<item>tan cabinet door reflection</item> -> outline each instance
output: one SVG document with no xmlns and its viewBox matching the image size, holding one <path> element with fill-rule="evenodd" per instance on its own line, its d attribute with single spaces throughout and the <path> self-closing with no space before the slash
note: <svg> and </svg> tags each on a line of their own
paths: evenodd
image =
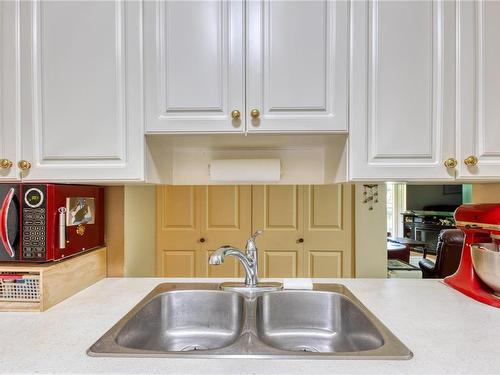
<svg viewBox="0 0 500 375">
<path fill-rule="evenodd" d="M 213 185 L 200 187 L 201 195 L 201 230 L 202 236 L 205 240 L 201 247 L 199 270 L 198 274 L 202 277 L 234 277 L 243 276 L 243 273 L 237 260 L 233 257 L 227 257 L 222 265 L 213 266 L 208 264 L 208 259 L 211 253 L 222 245 L 231 245 L 243 249 L 250 234 L 251 230 L 251 186 Z"/>
<path fill-rule="evenodd" d="M 200 251 L 201 246 L 200 239 L 200 230 L 199 197 L 198 188 L 193 186 L 176 186 L 166 185 L 157 187 L 157 275 L 165 277 L 192 277 L 196 276 L 196 266 L 198 262 L 197 255 Z"/>
<path fill-rule="evenodd" d="M 261 229 L 265 231 L 258 239 L 257 244 L 259 251 L 259 277 L 301 277 L 303 265 L 302 252 L 303 247 L 299 240 L 303 234 L 303 187 L 295 185 L 268 185 L 266 186 L 252 186 L 253 202 L 253 230 Z"/>
<path fill-rule="evenodd" d="M 157 244 L 158 254 L 158 275 L 166 277 L 237 277 L 243 275 L 237 262 L 233 257 L 226 258 L 224 264 L 215 266 L 208 265 L 208 259 L 211 253 L 222 245 L 229 244 L 243 248 L 251 231 L 251 186 L 235 186 L 225 185 L 223 186 L 163 186 L 158 188 Z"/>
<path fill-rule="evenodd" d="M 282 186 L 253 186 L 253 229 L 265 229 L 258 241 L 259 255 L 259 270 L 261 277 L 330 277 L 349 277 L 353 276 L 352 253 L 353 240 L 352 211 L 352 185 Z"/>
<path fill-rule="evenodd" d="M 353 194 L 351 185 L 337 185 L 320 185 L 304 186 L 304 252 L 303 273 L 304 277 L 313 277 L 318 278 L 353 277 L 353 263 L 352 250 L 353 244 L 352 205 Z"/>
<path fill-rule="evenodd" d="M 162 263 L 162 276 L 167 277 L 195 277 L 196 255 L 196 251 L 185 251 L 181 250 L 173 251 L 164 250 L 162 256 L 163 254 Z"/>
<path fill-rule="evenodd" d="M 263 229 L 264 233 L 258 238 L 257 244 L 259 251 L 259 277 L 351 277 L 353 273 L 353 218 L 352 185 L 299 186 L 295 185 L 237 186 L 219 186 L 163 186 L 158 188 L 157 231 L 157 275 L 169 277 L 242 277 L 244 274 L 237 260 L 229 256 L 222 265 L 210 266 L 208 262 L 209 255 L 220 246 L 227 244 L 244 249 L 247 238 L 257 229 Z"/>
</svg>

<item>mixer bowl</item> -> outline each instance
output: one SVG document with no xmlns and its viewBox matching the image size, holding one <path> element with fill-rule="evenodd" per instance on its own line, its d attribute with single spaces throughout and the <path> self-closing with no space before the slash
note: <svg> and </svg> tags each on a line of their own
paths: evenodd
<svg viewBox="0 0 500 375">
<path fill-rule="evenodd" d="M 471 250 L 472 260 L 475 272 L 483 282 L 491 288 L 496 296 L 500 297 L 500 246 L 494 243 L 479 243 L 470 245 Z"/>
</svg>

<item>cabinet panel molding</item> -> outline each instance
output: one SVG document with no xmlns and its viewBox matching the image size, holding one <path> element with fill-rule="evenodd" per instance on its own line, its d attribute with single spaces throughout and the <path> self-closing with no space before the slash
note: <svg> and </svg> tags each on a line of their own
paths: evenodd
<svg viewBox="0 0 500 375">
<path fill-rule="evenodd" d="M 23 158 L 31 162 L 32 167 L 23 177 L 27 180 L 115 180 L 142 180 L 144 176 L 144 146 L 142 112 L 141 36 L 139 27 L 141 20 L 141 5 L 137 2 L 70 2 L 36 1 L 20 3 L 20 29 L 22 136 L 23 141 L 22 150 Z"/>
<path fill-rule="evenodd" d="M 455 156 L 454 103 L 454 69 L 455 3 L 439 1 L 386 1 L 356 2 L 352 3 L 352 16 L 351 35 L 352 41 L 350 111 L 350 174 L 352 180 L 378 180 L 382 179 L 411 180 L 421 179 L 432 180 L 445 180 L 454 179 L 454 170 L 445 168 L 442 161 Z"/>
<path fill-rule="evenodd" d="M 477 61 L 477 76 L 476 80 L 477 90 L 477 107 L 480 111 L 477 116 L 477 133 L 476 137 L 478 144 L 478 152 L 479 156 L 487 158 L 500 156 L 500 107 L 497 100 L 500 96 L 500 74 L 497 69 L 500 65 L 500 51 L 498 48 L 498 41 L 500 37 L 500 24 L 498 20 L 500 16 L 500 4 L 496 3 L 491 4 L 481 1 L 477 3 L 477 34 L 476 38 L 478 45 L 477 53 L 476 57 Z"/>
<path fill-rule="evenodd" d="M 379 159 L 428 159 L 433 159 L 435 142 L 439 144 L 441 136 L 439 131 L 441 119 L 440 113 L 434 110 L 442 106 L 443 93 L 442 88 L 443 66 L 441 44 L 438 39 L 442 32 L 439 28 L 438 9 L 434 9 L 435 3 L 428 1 L 420 4 L 415 2 L 396 3 L 375 1 L 371 3 L 369 21 L 369 78 L 370 95 L 368 95 L 369 119 L 368 136 L 369 160 L 375 162 Z M 400 126 L 405 122 L 412 121 L 412 126 Z M 401 69 L 394 69 L 395 62 Z M 411 142 L 404 142 L 403 139 L 411 139 Z M 436 100 L 434 108 L 433 99 Z"/>
<path fill-rule="evenodd" d="M 224 41 L 224 35 L 228 34 L 227 24 L 224 20 L 229 7 L 229 3 L 209 1 L 205 2 L 157 2 L 159 13 L 160 55 L 160 65 L 167 68 L 160 70 L 161 83 L 159 88 L 160 102 L 164 108 L 162 116 L 184 111 L 195 112 L 222 112 L 227 91 L 223 89 L 227 84 L 228 76 L 224 73 L 228 71 L 227 62 L 228 46 Z M 188 36 L 190 37 L 179 37 L 179 35 Z"/>
<path fill-rule="evenodd" d="M 298 277 L 300 263 L 300 255 L 298 251 L 287 251 L 281 250 L 277 251 L 269 250 L 265 250 L 260 254 L 263 260 L 261 269 L 263 272 L 260 277 L 272 278 L 291 277 Z"/>
<path fill-rule="evenodd" d="M 265 23 L 264 37 L 265 59 L 265 76 L 269 77 L 264 83 L 264 95 L 269 97 L 268 112 L 277 112 L 289 110 L 302 111 L 326 111 L 330 90 L 327 86 L 329 76 L 327 66 L 330 53 L 329 37 L 331 37 L 328 14 L 332 7 L 327 1 L 320 1 L 305 3 L 295 2 L 291 4 L 270 1 L 264 3 Z M 313 19 L 318 22 L 303 25 L 304 19 Z"/>
<path fill-rule="evenodd" d="M 265 219 L 264 228 L 266 230 L 298 230 L 298 206 L 299 195 L 298 186 L 294 185 L 279 186 L 273 185 L 266 185 L 264 192 Z"/>
<path fill-rule="evenodd" d="M 246 121 L 248 132 L 347 131 L 348 21 L 348 3 L 328 1 L 264 1 L 248 1 L 247 10 L 247 112 L 257 108 L 260 112 L 260 117 Z"/>
<path fill-rule="evenodd" d="M 162 275 L 165 277 L 195 277 L 196 251 L 183 251 L 163 251 L 162 267 Z"/>
<path fill-rule="evenodd" d="M 343 274 L 342 269 L 342 251 L 318 251 L 310 250 L 306 256 L 308 257 L 307 262 L 308 266 L 307 277 L 318 278 L 333 278 L 342 277 Z"/>
<path fill-rule="evenodd" d="M 206 133 L 211 132 L 243 132 L 245 123 L 244 97 L 243 26 L 243 4 L 242 0 L 228 1 L 217 0 L 215 1 L 149 1 L 144 4 L 145 34 L 144 50 L 145 58 L 145 91 L 146 131 L 152 133 L 175 132 L 179 133 L 190 132 Z M 241 114 L 239 119 L 233 120 L 230 113 L 234 110 L 239 110 Z"/>
<path fill-rule="evenodd" d="M 78 7 L 74 4 L 44 1 L 33 3 L 32 71 L 35 108 L 33 119 L 34 129 L 40 141 L 40 160 L 44 161 L 101 159 L 123 163 L 125 158 L 126 141 L 125 132 L 126 127 L 125 118 L 125 63 L 123 53 L 125 41 L 124 3 L 117 2 L 95 8 L 86 6 Z M 76 118 L 82 126 L 78 128 L 63 126 Z M 68 53 L 62 52 L 63 46 L 74 45 Z M 92 57 L 96 54 L 103 58 L 98 60 Z M 61 143 L 61 137 L 67 141 Z"/>
<path fill-rule="evenodd" d="M 500 53 L 498 47 L 498 38 L 500 38 L 500 27 L 498 21 L 500 14 L 500 2 L 478 1 L 476 2 L 458 2 L 458 43 L 457 100 L 457 126 L 459 143 L 457 152 L 458 168 L 458 178 L 466 180 L 498 180 L 500 173 L 500 107 L 497 100 L 500 95 L 500 73 L 498 69 L 500 62 Z M 471 155 L 478 157 L 478 164 L 474 166 L 466 166 L 463 161 Z"/>
<path fill-rule="evenodd" d="M 307 213 L 309 216 L 309 230 L 342 230 L 343 224 L 343 190 L 342 185 L 315 185 L 308 188 L 309 209 Z"/>
<path fill-rule="evenodd" d="M 0 111 L 0 159 L 5 159 L 13 164 L 10 168 L 0 168 L 0 181 L 2 182 L 19 180 L 20 178 L 16 164 L 20 158 L 21 150 L 20 120 L 21 116 L 18 101 L 19 90 L 18 87 L 20 79 L 17 67 L 19 63 L 18 59 L 19 51 L 17 26 L 19 21 L 20 2 L 0 2 Z"/>
<path fill-rule="evenodd" d="M 161 216 L 162 230 L 167 230 L 172 229 L 176 230 L 180 229 L 195 230 L 196 226 L 195 220 L 197 212 L 194 187 L 192 186 L 168 186 L 168 185 L 161 188 L 161 196 L 163 204 L 161 206 Z"/>
<path fill-rule="evenodd" d="M 204 200 L 206 216 L 206 230 L 218 229 L 235 230 L 241 229 L 240 228 L 240 190 L 239 186 L 207 186 L 205 190 L 206 196 Z"/>
</svg>

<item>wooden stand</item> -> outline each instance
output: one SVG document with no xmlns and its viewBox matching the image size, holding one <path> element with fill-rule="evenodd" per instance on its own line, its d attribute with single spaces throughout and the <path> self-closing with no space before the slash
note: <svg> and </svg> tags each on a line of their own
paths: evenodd
<svg viewBox="0 0 500 375">
<path fill-rule="evenodd" d="M 61 261 L 38 264 L 12 263 L 0 263 L 0 274 L 12 273 L 21 274 L 38 277 L 39 298 L 28 300 L 5 298 L 0 291 L 0 311 L 44 311 L 58 303 L 106 277 L 106 248 L 103 247 Z"/>
</svg>

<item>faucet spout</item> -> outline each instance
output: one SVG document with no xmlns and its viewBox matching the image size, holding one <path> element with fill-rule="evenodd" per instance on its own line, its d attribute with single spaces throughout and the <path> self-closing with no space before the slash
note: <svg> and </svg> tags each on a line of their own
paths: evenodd
<svg viewBox="0 0 500 375">
<path fill-rule="evenodd" d="M 222 246 L 213 253 L 211 255 L 209 259 L 209 264 L 214 265 L 219 265 L 223 263 L 225 257 L 229 256 L 233 256 L 237 258 L 242 265 L 245 270 L 246 275 L 245 280 L 245 285 L 249 287 L 253 287 L 257 284 L 258 280 L 257 273 L 257 264 L 254 260 L 243 253 L 240 249 L 229 246 Z"/>
<path fill-rule="evenodd" d="M 224 259 L 226 255 L 227 256 L 230 251 L 234 250 L 235 249 L 230 246 L 225 245 L 227 246 L 222 246 L 214 252 L 213 252 L 209 258 L 209 264 L 214 265 L 219 265 L 224 263 Z"/>
</svg>

